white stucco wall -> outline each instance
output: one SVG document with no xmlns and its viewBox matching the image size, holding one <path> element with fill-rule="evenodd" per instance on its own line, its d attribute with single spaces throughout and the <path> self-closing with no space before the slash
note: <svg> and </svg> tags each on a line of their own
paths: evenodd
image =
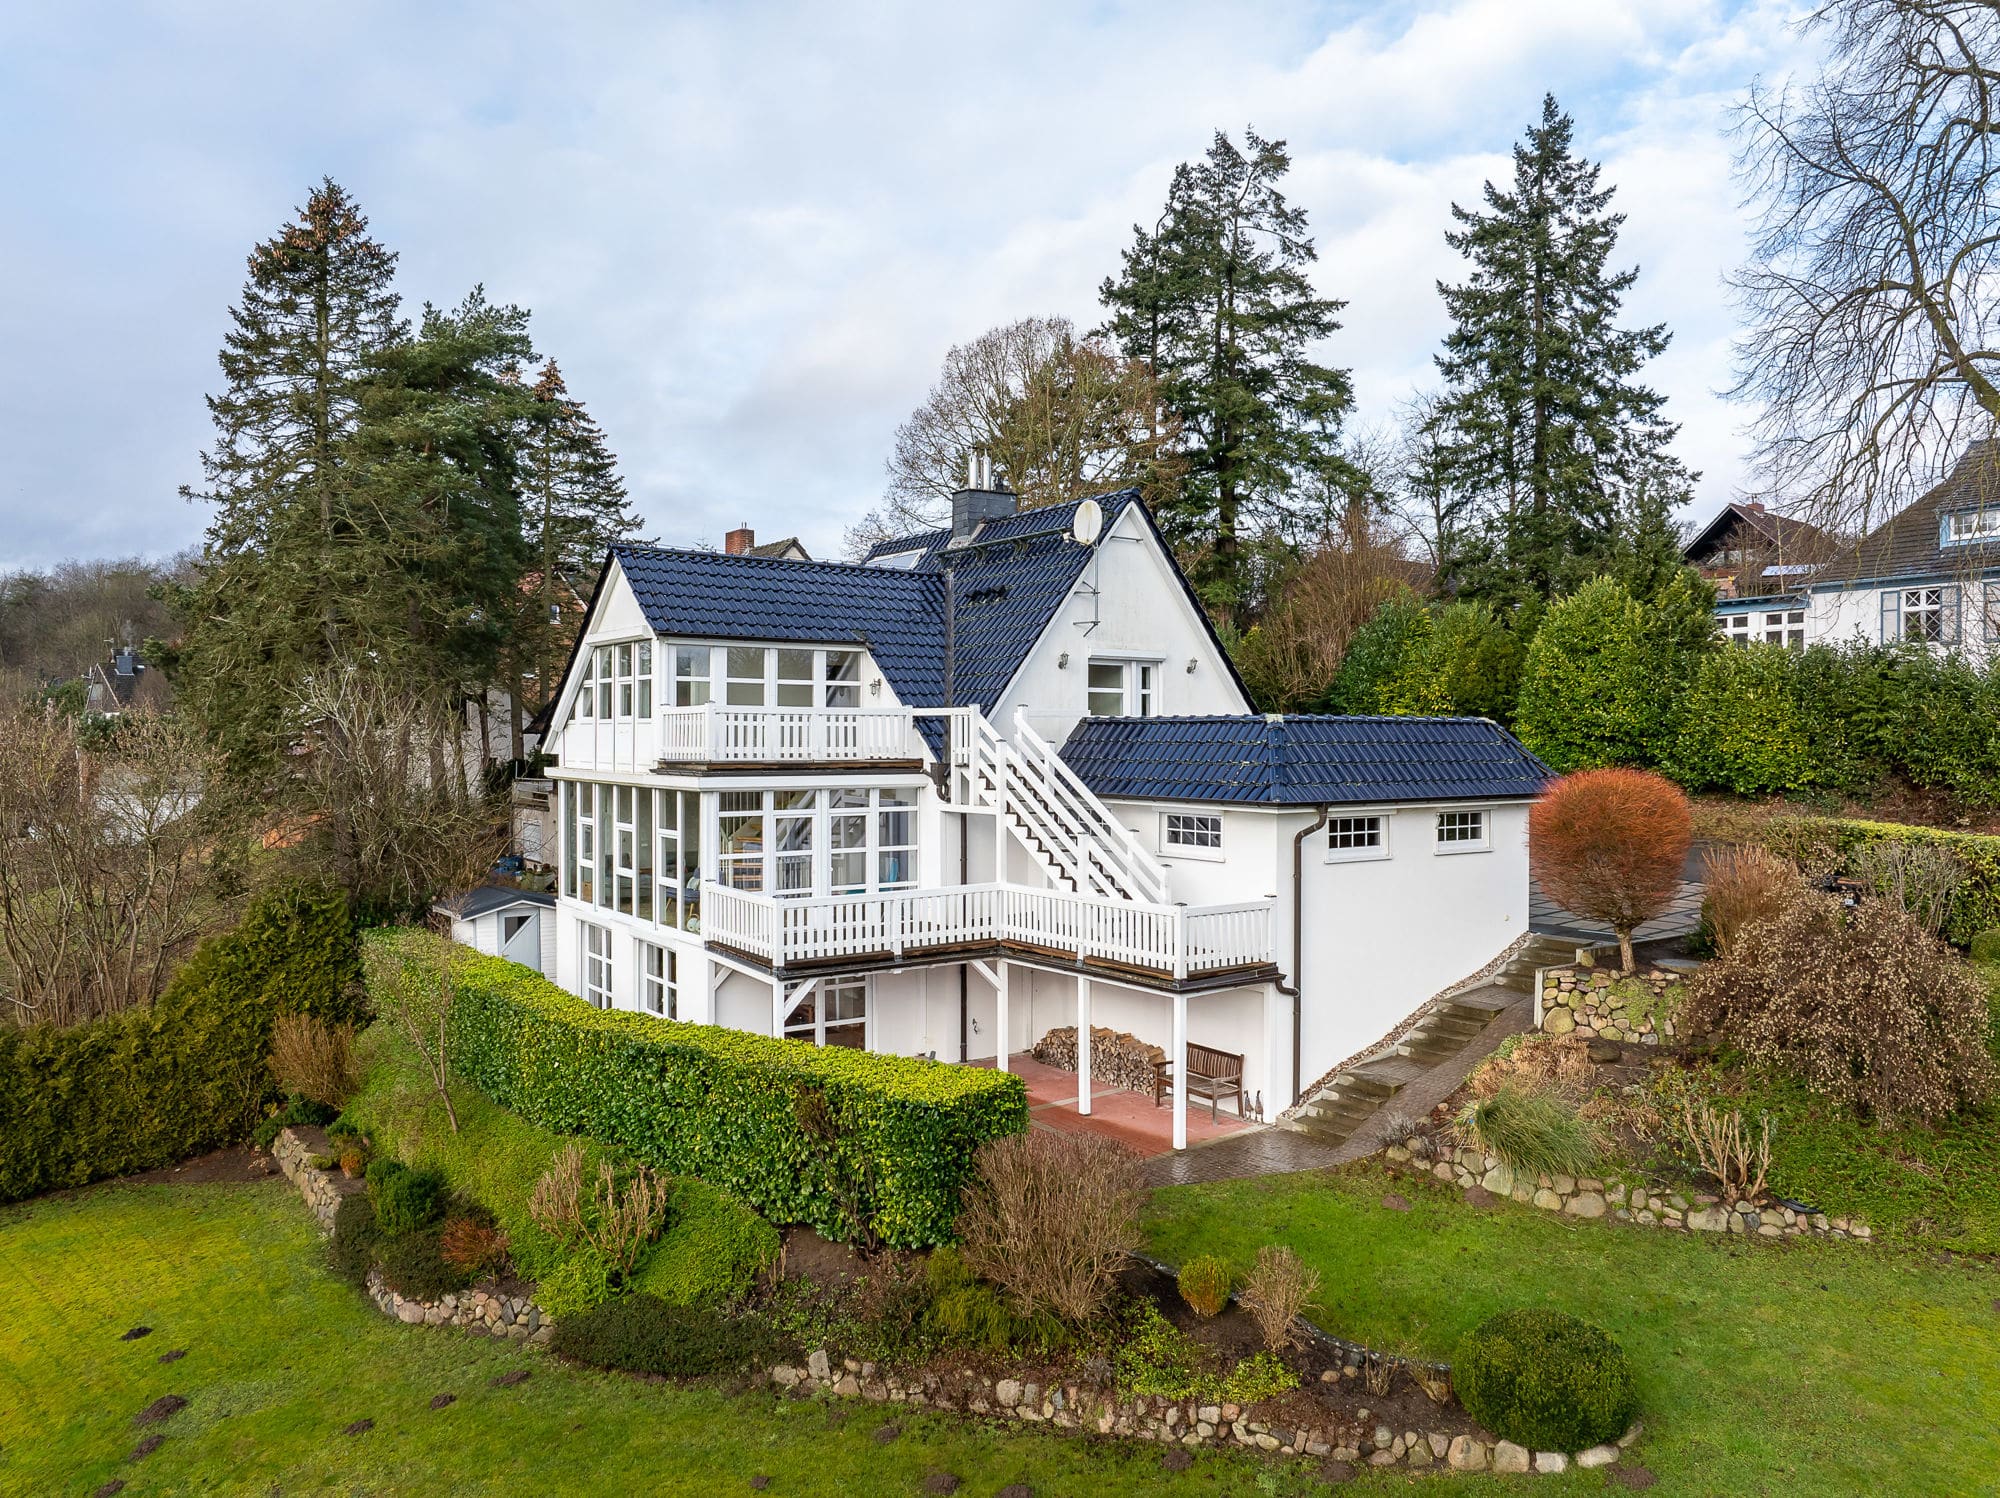
<svg viewBox="0 0 2000 1498">
<path fill-rule="evenodd" d="M 1087 708 L 1088 662 L 1093 655 L 1158 662 L 1156 715 L 1243 713 L 1251 709 L 1146 523 L 1129 506 L 1102 538 L 1070 597 L 1061 605 L 999 703 L 987 705 L 988 716 L 1003 735 L 1010 734 L 1016 707 L 1023 707 L 1034 731 L 1058 746 Z"/>
</svg>

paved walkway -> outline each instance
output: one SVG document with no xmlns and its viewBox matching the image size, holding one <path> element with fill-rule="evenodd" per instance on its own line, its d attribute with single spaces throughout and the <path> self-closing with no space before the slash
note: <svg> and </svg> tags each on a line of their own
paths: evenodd
<svg viewBox="0 0 2000 1498">
<path fill-rule="evenodd" d="M 1616 935 L 1609 926 L 1575 915 L 1555 903 L 1536 882 L 1531 885 L 1530 929 L 1536 932 L 1590 943 L 1615 942 Z M 1695 881 L 1683 881 L 1666 913 L 1634 930 L 1634 942 L 1642 942 L 1690 935 L 1699 927 L 1704 886 Z"/>
<path fill-rule="evenodd" d="M 1146 1161 L 1141 1172 L 1148 1186 L 1190 1184 L 1329 1168 L 1366 1157 L 1379 1147 L 1375 1129 L 1365 1126 L 1341 1144 L 1331 1145 L 1303 1132 L 1272 1127 Z M 1474 991 L 1508 998 L 1508 1006 L 1456 1056 L 1423 1070 L 1409 1081 L 1382 1113 L 1421 1117 L 1457 1090 L 1468 1074 L 1508 1036 L 1532 1028 L 1533 998 L 1497 989 Z"/>
</svg>

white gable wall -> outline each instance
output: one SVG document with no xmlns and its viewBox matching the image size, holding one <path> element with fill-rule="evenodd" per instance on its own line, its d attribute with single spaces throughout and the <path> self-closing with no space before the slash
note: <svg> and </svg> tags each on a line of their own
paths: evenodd
<svg viewBox="0 0 2000 1498">
<path fill-rule="evenodd" d="M 1015 709 L 1022 707 L 1031 728 L 1058 746 L 1087 708 L 1088 663 L 1092 655 L 1158 662 L 1155 715 L 1234 714 L 1252 710 L 1170 563 L 1136 507 L 1127 506 L 1100 542 L 1070 596 L 1059 606 L 998 704 L 984 704 L 989 718 L 1003 735 L 1011 736 Z"/>
</svg>

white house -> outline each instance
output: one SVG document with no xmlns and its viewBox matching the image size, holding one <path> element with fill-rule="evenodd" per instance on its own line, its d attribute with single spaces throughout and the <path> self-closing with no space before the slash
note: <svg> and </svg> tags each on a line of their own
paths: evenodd
<svg viewBox="0 0 2000 1498">
<path fill-rule="evenodd" d="M 879 545 L 862 565 L 650 548 L 614 547 L 599 580 L 553 721 L 560 850 L 553 978 L 591 1002 L 828 1044 L 1003 1065 L 1054 1026 L 1112 1026 L 1164 1047 L 1182 1075 L 1189 1040 L 1243 1056 L 1245 1091 L 1276 1113 L 1313 1079 L 1522 934 L 1529 900 L 1524 808 L 1547 772 L 1502 730 L 1481 720 L 1269 718 L 1257 714 L 1144 506 L 1131 491 L 1020 514 L 1008 493 L 972 488 L 954 495 L 952 527 Z M 1174 1144 L 1185 1145 L 1185 1096 L 1174 1107 Z M 1088 1045 L 1078 1105 L 1088 1112 Z"/>
<path fill-rule="evenodd" d="M 1813 644 L 1918 642 L 1937 650 L 1954 650 L 1979 664 L 2000 653 L 2000 444 L 1982 440 L 1969 446 L 1944 481 L 1855 543 L 1835 551 L 1815 550 L 1795 536 L 1793 560 L 1761 569 L 1762 590 L 1720 600 L 1715 611 L 1724 638 L 1734 643 L 1776 643 L 1798 648 Z M 1696 548 L 1729 517 L 1727 512 L 1689 547 L 1689 560 L 1699 560 Z"/>
</svg>

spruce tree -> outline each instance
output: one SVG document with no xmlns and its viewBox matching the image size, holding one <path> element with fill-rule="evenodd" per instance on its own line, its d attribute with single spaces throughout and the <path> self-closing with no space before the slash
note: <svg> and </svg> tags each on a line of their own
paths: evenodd
<svg viewBox="0 0 2000 1498">
<path fill-rule="evenodd" d="M 604 433 L 582 403 L 571 395 L 554 359 L 542 365 L 523 407 L 518 440 L 524 541 L 531 570 L 522 582 L 509 654 L 509 689 L 513 707 L 510 731 L 514 758 L 522 758 L 522 730 L 527 716 L 544 705 L 555 687 L 571 641 L 570 601 L 588 594 L 609 545 L 622 541 L 648 544 L 640 534 L 641 519 L 632 508 Z"/>
<path fill-rule="evenodd" d="M 1467 281 L 1438 287 L 1454 325 L 1436 362 L 1446 384 L 1436 409 L 1453 485 L 1474 499 L 1479 517 L 1446 561 L 1447 580 L 1464 593 L 1507 604 L 1562 594 L 1605 566 L 1620 548 L 1621 529 L 1641 493 L 1685 485 L 1688 476 L 1666 449 L 1677 429 L 1662 416 L 1663 396 L 1634 380 L 1642 365 L 1667 347 L 1665 325 L 1620 329 L 1616 317 L 1638 271 L 1607 269 L 1624 216 L 1606 211 L 1614 190 L 1599 186 L 1599 168 L 1572 151 L 1572 122 L 1548 96 L 1539 123 L 1515 149 L 1512 188 L 1486 183 L 1483 212 L 1452 205 L 1458 227 L 1446 240 L 1471 263 Z"/>
<path fill-rule="evenodd" d="M 182 488 L 183 497 L 215 505 L 195 580 L 169 593 L 181 622 L 181 639 L 166 657 L 184 703 L 244 774 L 275 767 L 297 691 L 311 671 L 351 648 L 382 624 L 370 527 L 356 510 L 349 444 L 360 419 L 361 390 L 381 357 L 408 335 L 391 284 L 397 257 L 367 234 L 367 221 L 341 186 L 326 178 L 293 221 L 252 251 L 246 284 L 219 357 L 226 387 L 207 402 L 217 435 L 202 459 L 204 485 Z"/>
<path fill-rule="evenodd" d="M 1335 332 L 1342 303 L 1317 296 L 1307 273 L 1316 256 L 1303 211 L 1288 204 L 1278 185 L 1291 165 L 1285 146 L 1247 131 L 1242 151 L 1219 131 L 1204 160 L 1177 167 L 1163 215 L 1151 233 L 1137 225 L 1119 277 L 1105 280 L 1100 297 L 1110 311 L 1107 329 L 1127 356 L 1144 360 L 1156 373 L 1161 403 L 1180 426 L 1182 481 L 1160 517 L 1212 611 L 1225 623 L 1235 623 L 1255 600 L 1250 544 L 1274 533 L 1296 543 L 1327 486 L 1359 482 L 1337 449 L 1338 428 L 1352 401 L 1349 375 L 1309 358 L 1310 347 Z"/>
</svg>

